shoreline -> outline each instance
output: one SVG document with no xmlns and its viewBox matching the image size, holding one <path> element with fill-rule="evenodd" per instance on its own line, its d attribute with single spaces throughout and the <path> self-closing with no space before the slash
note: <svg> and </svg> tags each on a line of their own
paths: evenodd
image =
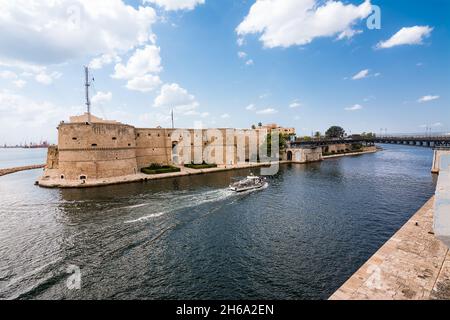
<svg viewBox="0 0 450 320">
<path fill-rule="evenodd" d="M 374 153 L 384 150 L 382 149 L 377 149 L 375 150 L 371 150 L 359 152 L 353 152 L 337 154 L 333 155 L 323 156 L 323 160 L 329 159 L 338 158 L 346 156 L 355 156 L 367 154 Z"/>
<path fill-rule="evenodd" d="M 45 168 L 45 164 L 40 164 L 42 165 L 33 165 L 18 167 L 4 169 L 0 169 L 0 177 L 3 176 L 23 171 L 39 169 Z"/>
<path fill-rule="evenodd" d="M 182 167 L 180 172 L 162 174 L 150 175 L 140 173 L 133 175 L 123 176 L 90 181 L 88 180 L 83 183 L 76 181 L 64 181 L 53 179 L 41 179 L 35 183 L 42 188 L 60 188 L 64 189 L 83 188 L 89 188 L 109 186 L 123 184 L 165 179 L 190 176 L 236 170 L 258 168 L 271 166 L 271 163 L 267 162 L 265 163 L 248 163 L 239 165 L 227 166 L 221 166 L 216 168 L 204 169 L 191 169 L 184 167 Z M 362 152 L 342 154 L 334 156 L 323 157 L 323 160 L 340 157 L 349 156 L 353 156 L 376 153 L 381 150 L 371 150 Z M 305 163 L 300 163 L 293 161 L 284 161 L 278 161 L 278 165 L 289 164 L 307 164 Z"/>
<path fill-rule="evenodd" d="M 179 172 L 161 174 L 149 175 L 142 173 L 140 173 L 133 175 L 117 177 L 99 180 L 86 181 L 85 183 L 79 183 L 78 181 L 60 182 L 56 183 L 51 180 L 38 180 L 38 186 L 46 188 L 60 188 L 64 189 L 100 187 L 130 183 L 143 182 L 173 178 L 190 176 L 236 170 L 258 168 L 270 166 L 270 163 L 251 163 L 249 164 L 232 166 L 228 166 L 206 169 L 190 169 L 185 167 L 181 168 L 183 170 Z M 290 161 L 279 161 L 278 165 L 290 163 Z"/>
</svg>

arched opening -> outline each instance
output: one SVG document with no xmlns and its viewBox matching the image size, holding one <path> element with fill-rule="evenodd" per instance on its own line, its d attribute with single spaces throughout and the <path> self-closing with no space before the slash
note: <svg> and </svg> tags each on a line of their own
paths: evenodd
<svg viewBox="0 0 450 320">
<path fill-rule="evenodd" d="M 175 164 L 179 164 L 178 146 L 178 142 L 173 142 L 172 145 L 172 162 Z"/>
<path fill-rule="evenodd" d="M 288 161 L 292 161 L 293 159 L 293 155 L 292 151 L 288 151 L 287 154 L 287 159 Z"/>
</svg>

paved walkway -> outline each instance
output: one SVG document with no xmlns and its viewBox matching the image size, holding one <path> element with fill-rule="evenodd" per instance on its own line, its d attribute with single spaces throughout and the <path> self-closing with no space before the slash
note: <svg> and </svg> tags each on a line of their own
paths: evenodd
<svg viewBox="0 0 450 320">
<path fill-rule="evenodd" d="M 216 168 L 202 169 L 199 170 L 182 167 L 180 172 L 170 173 L 164 174 L 148 175 L 140 173 L 134 175 L 124 176 L 94 180 L 86 180 L 85 182 L 79 181 L 57 179 L 56 176 L 48 179 L 44 177 L 39 180 L 39 186 L 50 188 L 76 188 L 95 187 L 119 184 L 134 182 L 156 180 L 179 177 L 204 174 L 218 172 L 242 169 L 248 169 L 264 167 L 270 165 L 270 163 L 247 163 L 236 165 L 220 166 Z M 280 164 L 289 163 L 286 161 L 282 161 L 277 163 Z"/>
<path fill-rule="evenodd" d="M 450 299 L 450 256 L 448 248 L 433 235 L 433 212 L 434 196 L 373 256 L 337 291 L 329 298 L 333 300 L 417 300 L 440 299 Z"/>
</svg>

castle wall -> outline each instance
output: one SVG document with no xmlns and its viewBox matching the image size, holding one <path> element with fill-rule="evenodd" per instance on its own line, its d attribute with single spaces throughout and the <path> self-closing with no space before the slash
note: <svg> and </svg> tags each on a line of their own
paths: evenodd
<svg viewBox="0 0 450 320">
<path fill-rule="evenodd" d="M 93 123 L 88 125 L 81 123 L 74 123 L 64 124 L 59 125 L 58 150 L 58 167 L 61 179 L 74 180 L 78 180 L 82 178 L 91 179 L 98 179 L 135 174 L 137 172 L 136 153 L 136 142 L 134 128 L 126 125 L 118 124 Z"/>
<path fill-rule="evenodd" d="M 54 169 L 58 169 L 59 165 L 59 154 L 58 147 L 56 146 L 50 146 L 48 149 L 47 154 L 47 158 L 46 169 L 50 169 L 48 170 Z"/>
<path fill-rule="evenodd" d="M 233 165 L 256 159 L 258 148 L 265 138 L 265 134 L 255 130 L 215 129 L 192 129 L 136 128 L 116 122 L 94 122 L 89 124 L 81 122 L 61 123 L 58 129 L 58 147 L 50 148 L 47 161 L 47 169 L 52 171 L 52 176 L 62 180 L 83 180 L 102 179 L 136 174 L 143 168 L 155 163 L 165 165 L 178 165 L 203 162 L 220 165 Z"/>
</svg>

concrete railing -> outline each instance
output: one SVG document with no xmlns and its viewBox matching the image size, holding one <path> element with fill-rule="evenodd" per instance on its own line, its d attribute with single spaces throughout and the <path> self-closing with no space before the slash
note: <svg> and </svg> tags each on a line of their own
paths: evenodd
<svg viewBox="0 0 450 320">
<path fill-rule="evenodd" d="M 435 201 L 434 208 L 434 230 L 436 237 L 450 247 L 450 155 L 442 155 L 440 158 L 440 168 L 438 181 L 436 191 Z"/>
</svg>

